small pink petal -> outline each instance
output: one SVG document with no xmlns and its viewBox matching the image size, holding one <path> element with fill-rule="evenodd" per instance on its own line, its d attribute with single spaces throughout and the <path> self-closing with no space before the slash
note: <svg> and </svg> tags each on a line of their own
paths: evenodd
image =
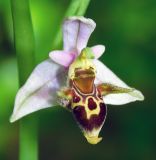
<svg viewBox="0 0 156 160">
<path fill-rule="evenodd" d="M 64 50 L 67 51 L 73 51 L 77 50 L 78 54 L 80 53 L 82 49 L 86 47 L 89 38 L 94 29 L 95 29 L 96 25 L 94 21 L 90 19 L 82 17 L 70 17 L 64 21 L 63 28 L 63 34 Z"/>
<path fill-rule="evenodd" d="M 105 50 L 105 46 L 101 45 L 97 45 L 92 47 L 91 48 L 94 54 L 95 58 L 96 59 L 100 58 L 104 52 Z"/>
<path fill-rule="evenodd" d="M 75 58 L 75 54 L 74 53 L 70 53 L 66 51 L 53 51 L 49 53 L 50 58 L 57 63 L 64 66 L 64 67 L 68 67 L 74 60 Z"/>
</svg>

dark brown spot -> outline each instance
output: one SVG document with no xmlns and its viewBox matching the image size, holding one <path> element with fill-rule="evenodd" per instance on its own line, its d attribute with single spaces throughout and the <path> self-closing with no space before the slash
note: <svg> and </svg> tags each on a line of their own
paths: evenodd
<svg viewBox="0 0 156 160">
<path fill-rule="evenodd" d="M 84 106 L 77 106 L 73 109 L 73 113 L 75 117 L 79 124 L 83 127 L 87 126 L 87 119 L 86 112 L 84 108 Z"/>
<path fill-rule="evenodd" d="M 73 97 L 73 101 L 74 103 L 78 103 L 80 101 L 80 97 L 75 94 Z"/>
<path fill-rule="evenodd" d="M 88 108 L 91 110 L 93 110 L 97 108 L 97 104 L 95 102 L 93 98 L 89 98 L 88 101 Z"/>
<path fill-rule="evenodd" d="M 97 126 L 98 126 L 105 120 L 107 112 L 107 107 L 104 103 L 100 103 L 100 112 L 96 121 Z"/>
<path fill-rule="evenodd" d="M 81 99 L 80 98 L 77 94 L 77 92 L 76 94 L 74 89 L 72 93 L 73 99 L 73 103 L 78 103 Z"/>
</svg>

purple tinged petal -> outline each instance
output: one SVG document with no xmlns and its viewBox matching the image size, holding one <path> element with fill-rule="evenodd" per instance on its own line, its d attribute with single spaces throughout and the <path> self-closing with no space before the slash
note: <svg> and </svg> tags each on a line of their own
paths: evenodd
<svg viewBox="0 0 156 160">
<path fill-rule="evenodd" d="M 82 49 L 86 47 L 88 40 L 91 34 L 94 30 L 96 26 L 95 22 L 91 19 L 86 18 L 82 17 L 78 17 L 74 16 L 76 17 L 70 17 L 64 21 L 63 28 L 63 34 L 64 50 L 67 51 L 74 51 L 76 50 L 78 54 L 80 53 Z"/>
<path fill-rule="evenodd" d="M 63 67 L 68 67 L 74 60 L 76 56 L 75 55 L 74 53 L 70 53 L 66 51 L 53 51 L 49 53 L 49 57 L 55 62 L 59 64 L 65 66 Z"/>
<path fill-rule="evenodd" d="M 96 45 L 92 47 L 91 48 L 94 54 L 95 58 L 96 59 L 100 58 L 104 52 L 105 50 L 105 46 L 103 45 Z"/>
<path fill-rule="evenodd" d="M 34 70 L 26 82 L 23 86 L 18 92 L 16 96 L 14 109 L 11 117 L 10 122 L 13 122 L 25 116 L 26 115 L 41 109 L 47 108 L 57 104 L 57 100 L 56 91 L 61 87 L 65 85 L 66 81 L 66 72 L 64 68 L 49 59 L 39 64 Z"/>
</svg>

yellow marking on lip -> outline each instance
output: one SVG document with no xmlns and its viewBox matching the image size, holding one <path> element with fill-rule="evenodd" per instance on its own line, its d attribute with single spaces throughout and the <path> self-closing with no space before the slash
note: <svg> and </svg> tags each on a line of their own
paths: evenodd
<svg viewBox="0 0 156 160">
<path fill-rule="evenodd" d="M 100 112 L 100 103 L 103 101 L 99 100 L 98 101 L 92 96 L 88 96 L 86 100 L 85 108 L 87 116 L 87 119 L 90 119 L 91 116 L 95 114 L 96 115 L 98 115 Z M 91 98 L 92 98 L 96 104 L 97 105 L 95 109 L 94 110 L 90 110 L 88 106 L 88 99 Z"/>
<path fill-rule="evenodd" d="M 79 94 L 80 100 L 81 98 L 80 102 L 76 103 L 72 103 L 72 109 L 73 109 L 77 106 L 84 106 L 84 108 L 86 112 L 87 119 L 91 119 L 89 118 L 93 115 L 98 115 L 100 112 L 100 103 L 104 102 L 103 101 L 99 99 L 97 100 L 92 96 L 88 96 L 85 101 L 85 104 L 82 100 L 82 98 Z M 88 100 L 89 98 L 93 98 L 97 106 L 96 109 L 92 110 L 91 111 L 88 107 Z"/>
<path fill-rule="evenodd" d="M 88 142 L 88 143 L 92 144 L 96 144 L 100 142 L 102 139 L 102 137 L 94 136 L 96 137 L 90 137 L 86 134 L 83 136 L 85 136 Z"/>
<path fill-rule="evenodd" d="M 95 144 L 99 143 L 102 139 L 102 137 L 98 137 L 99 135 L 100 129 L 101 131 L 102 126 L 100 126 L 100 127 L 95 129 L 95 127 L 92 131 L 88 131 L 84 130 L 83 133 L 88 142 L 89 143 L 94 145 Z"/>
</svg>

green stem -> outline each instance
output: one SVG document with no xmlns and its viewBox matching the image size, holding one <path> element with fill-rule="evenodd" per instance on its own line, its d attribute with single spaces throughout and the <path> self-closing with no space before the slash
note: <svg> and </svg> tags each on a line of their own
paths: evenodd
<svg viewBox="0 0 156 160">
<path fill-rule="evenodd" d="M 19 159 L 22 160 L 38 160 L 38 121 L 34 115 L 32 115 L 34 116 L 28 119 L 24 120 L 23 119 L 20 123 L 20 148 Z"/>
<path fill-rule="evenodd" d="M 33 29 L 29 5 L 29 1 L 27 0 L 11 0 L 12 17 L 13 21 L 14 39 L 17 58 L 19 75 L 19 80 L 20 86 L 22 86 L 32 71 L 35 65 L 34 60 L 35 54 L 34 56 L 35 41 L 34 43 Z M 20 151 L 19 156 L 20 160 L 37 160 L 38 153 L 37 134 L 37 121 L 38 120 L 29 118 L 30 119 L 25 119 L 20 122 Z"/>
<path fill-rule="evenodd" d="M 84 15 L 87 9 L 90 2 L 90 0 L 82 0 L 79 8 L 77 12 L 77 15 L 81 16 Z"/>
<path fill-rule="evenodd" d="M 83 16 L 85 13 L 89 4 L 90 0 L 72 0 L 65 14 L 64 18 L 71 16 Z M 58 30 L 56 33 L 55 39 L 52 45 L 52 49 L 54 49 L 59 48 L 62 42 L 62 29 L 60 26 Z"/>
</svg>

